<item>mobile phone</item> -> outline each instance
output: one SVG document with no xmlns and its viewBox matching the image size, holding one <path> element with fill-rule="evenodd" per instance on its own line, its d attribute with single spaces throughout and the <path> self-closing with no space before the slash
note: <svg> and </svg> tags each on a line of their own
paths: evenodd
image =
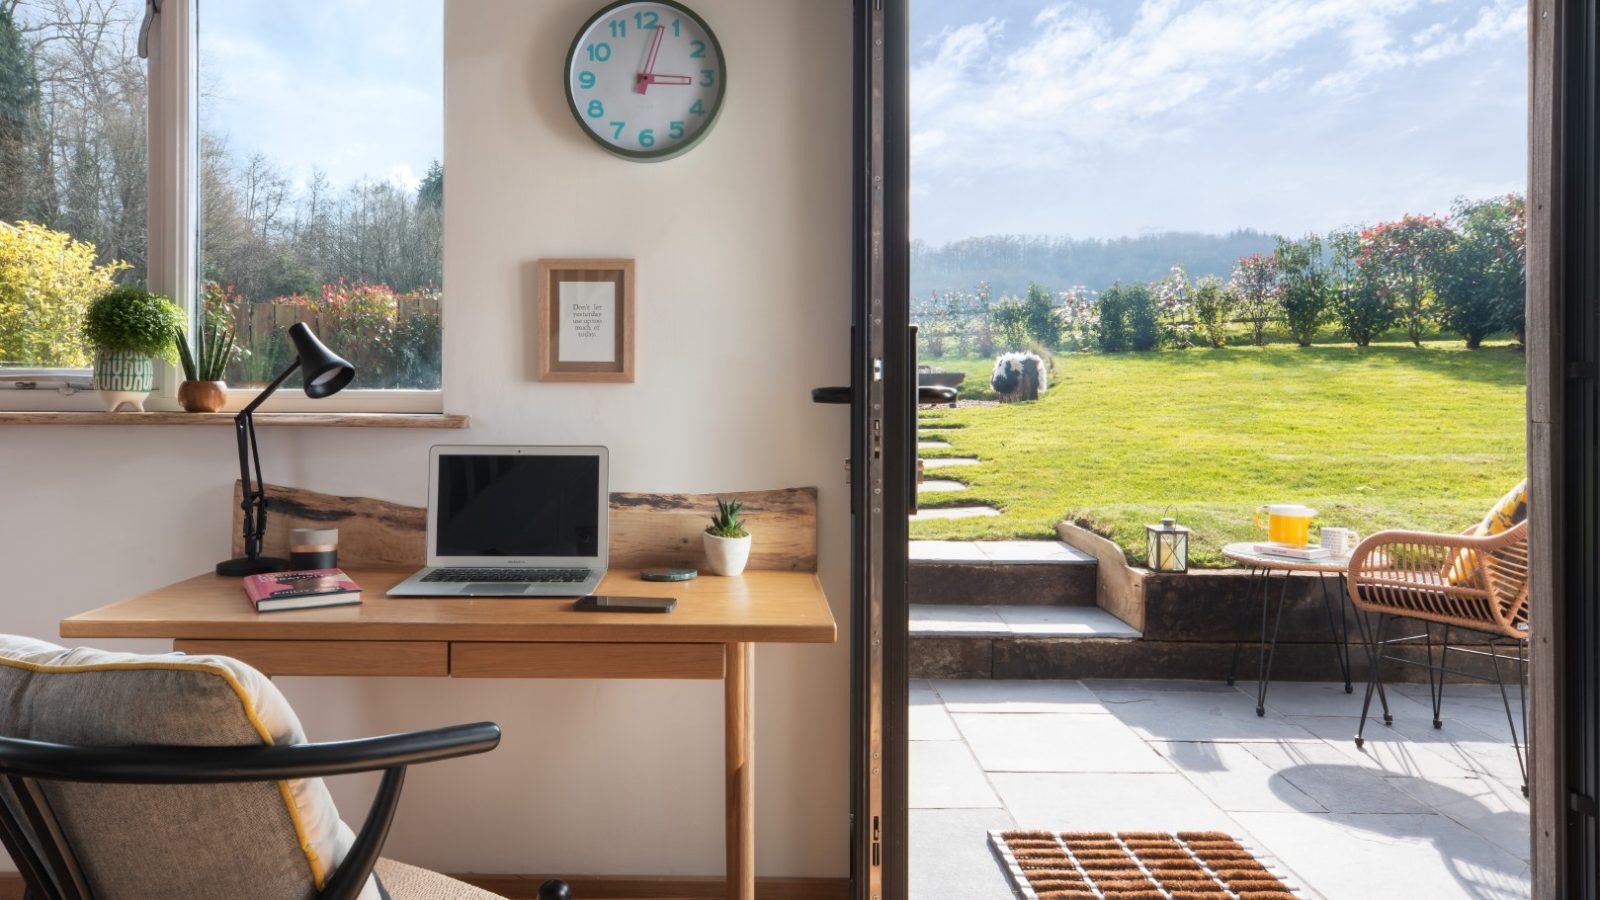
<svg viewBox="0 0 1600 900">
<path fill-rule="evenodd" d="M 672 611 L 676 605 L 676 599 L 669 597 L 636 597 L 589 595 L 576 600 L 574 609 L 580 611 L 645 612 L 655 612 L 664 613 Z"/>
</svg>

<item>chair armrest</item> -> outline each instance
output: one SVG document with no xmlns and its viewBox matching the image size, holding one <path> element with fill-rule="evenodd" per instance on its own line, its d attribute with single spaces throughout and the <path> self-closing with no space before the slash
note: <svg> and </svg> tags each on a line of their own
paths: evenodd
<svg viewBox="0 0 1600 900">
<path fill-rule="evenodd" d="M 1367 563 L 1375 557 L 1392 562 L 1397 556 L 1385 548 L 1405 547 L 1438 547 L 1456 554 L 1445 552 L 1444 557 L 1453 560 L 1457 554 L 1468 551 L 1488 554 L 1526 539 L 1528 523 L 1524 521 L 1499 534 L 1480 536 L 1399 530 L 1392 530 L 1375 533 L 1361 542 L 1352 554 L 1348 569 L 1348 575 L 1352 584 L 1359 580 L 1363 571 L 1375 568 L 1389 568 L 1388 564 L 1370 567 Z"/>
<path fill-rule="evenodd" d="M 279 746 L 195 747 L 170 746 L 96 747 L 71 746 L 0 737 L 0 772 L 55 781 L 131 784 L 190 784 L 251 782 L 320 777 L 388 769 L 482 753 L 497 747 L 501 734 L 496 724 L 486 722 L 345 741 Z"/>
</svg>

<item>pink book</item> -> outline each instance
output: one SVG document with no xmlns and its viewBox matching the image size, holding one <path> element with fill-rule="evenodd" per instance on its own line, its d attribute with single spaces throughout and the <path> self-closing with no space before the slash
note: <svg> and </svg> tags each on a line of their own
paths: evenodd
<svg viewBox="0 0 1600 900">
<path fill-rule="evenodd" d="M 244 580 L 245 592 L 258 613 L 277 611 L 357 604 L 361 602 L 360 587 L 338 568 L 269 573 L 247 576 Z"/>
</svg>

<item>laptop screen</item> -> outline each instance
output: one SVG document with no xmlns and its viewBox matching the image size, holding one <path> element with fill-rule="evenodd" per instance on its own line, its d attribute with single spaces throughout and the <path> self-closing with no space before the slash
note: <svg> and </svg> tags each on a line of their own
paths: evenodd
<svg viewBox="0 0 1600 900">
<path fill-rule="evenodd" d="M 435 556 L 598 558 L 600 460 L 595 455 L 499 455 L 443 453 L 438 456 Z"/>
</svg>

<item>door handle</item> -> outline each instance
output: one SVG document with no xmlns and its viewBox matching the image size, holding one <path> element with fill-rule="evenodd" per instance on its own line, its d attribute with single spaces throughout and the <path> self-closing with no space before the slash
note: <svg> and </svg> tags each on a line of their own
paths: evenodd
<svg viewBox="0 0 1600 900">
<path fill-rule="evenodd" d="M 811 392 L 812 402 L 822 404 L 850 404 L 852 400 L 852 389 L 848 386 L 828 386 L 824 387 L 813 388 Z"/>
</svg>

